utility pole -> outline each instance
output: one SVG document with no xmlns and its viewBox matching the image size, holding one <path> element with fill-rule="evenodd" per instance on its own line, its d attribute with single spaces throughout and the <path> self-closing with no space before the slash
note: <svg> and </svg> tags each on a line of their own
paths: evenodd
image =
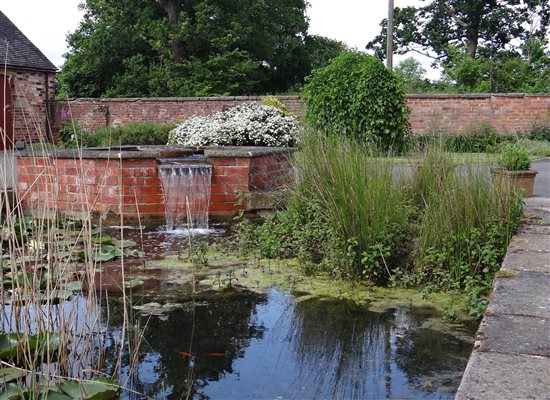
<svg viewBox="0 0 550 400">
<path fill-rule="evenodd" d="M 393 68 L 393 34 L 394 20 L 393 16 L 394 12 L 394 0 L 388 0 L 388 7 L 387 30 L 387 49 L 386 54 L 387 58 L 386 61 L 386 65 L 387 69 L 391 71 Z"/>
</svg>

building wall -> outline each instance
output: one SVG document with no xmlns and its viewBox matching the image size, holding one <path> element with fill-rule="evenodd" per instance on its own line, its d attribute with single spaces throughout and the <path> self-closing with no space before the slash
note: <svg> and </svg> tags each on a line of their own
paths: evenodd
<svg viewBox="0 0 550 400">
<path fill-rule="evenodd" d="M 19 70 L 7 70 L 7 74 L 13 83 L 13 103 L 14 125 L 14 142 L 21 141 L 28 143 L 43 140 L 47 137 L 47 124 L 51 122 L 51 116 L 55 109 L 50 103 L 50 112 L 47 116 L 46 105 L 46 72 Z M 48 97 L 51 101 L 55 96 L 55 91 L 56 85 L 55 74 L 48 72 Z"/>
<path fill-rule="evenodd" d="M 413 134 L 420 134 L 435 131 L 441 131 L 452 134 L 466 132 L 488 123 L 492 124 L 499 134 L 507 134 L 528 131 L 534 122 L 547 121 L 550 117 L 550 94 L 478 94 L 436 95 L 407 95 L 407 101 L 411 110 L 410 121 Z M 261 100 L 261 97 L 214 97 L 208 98 L 92 99 L 74 99 L 67 101 L 55 101 L 54 126 L 58 129 L 62 117 L 71 118 L 90 130 L 106 127 L 131 123 L 151 122 L 162 123 L 183 120 L 193 115 L 207 115 L 231 106 L 245 102 Z M 287 106 L 290 111 L 298 115 L 303 115 L 304 110 L 299 96 L 278 96 Z"/>
</svg>

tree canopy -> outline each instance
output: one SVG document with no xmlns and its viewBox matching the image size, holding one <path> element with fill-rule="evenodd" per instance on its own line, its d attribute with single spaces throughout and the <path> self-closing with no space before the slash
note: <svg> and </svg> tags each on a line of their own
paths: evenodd
<svg viewBox="0 0 550 400">
<path fill-rule="evenodd" d="M 313 67 L 323 65 L 346 48 L 339 43 L 330 39 L 307 35 L 306 0 L 283 0 L 273 1 L 251 0 L 87 0 L 81 6 L 85 13 L 77 30 L 68 35 L 69 52 L 59 76 L 61 91 L 64 95 L 82 97 L 121 96 L 175 96 L 238 95 L 285 92 L 299 87 Z"/>
<path fill-rule="evenodd" d="M 453 49 L 463 48 L 469 57 L 474 58 L 478 56 L 480 49 L 493 52 L 516 48 L 514 41 L 524 43 L 531 38 L 545 39 L 550 22 L 550 3 L 546 0 L 432 0 L 422 7 L 394 8 L 394 47 L 399 55 L 412 51 L 427 55 L 439 61 L 447 62 Z M 367 49 L 372 49 L 381 58 L 385 57 L 386 45 L 387 19 L 381 22 L 382 32 L 372 41 L 367 44 Z"/>
<path fill-rule="evenodd" d="M 546 92 L 550 90 L 550 52 L 548 46 L 548 32 L 550 24 L 550 2 L 545 0 L 426 0 L 421 7 L 394 8 L 394 49 L 399 54 L 414 52 L 433 58 L 433 64 L 443 68 L 443 79 L 425 90 L 464 92 Z M 381 58 L 385 57 L 386 45 L 387 19 L 381 22 L 381 33 L 366 46 Z M 411 72 L 422 72 L 410 70 L 413 66 L 409 60 L 409 65 L 404 65 L 397 71 L 405 85 L 405 90 L 410 91 L 422 89 L 421 81 L 411 82 Z"/>
</svg>

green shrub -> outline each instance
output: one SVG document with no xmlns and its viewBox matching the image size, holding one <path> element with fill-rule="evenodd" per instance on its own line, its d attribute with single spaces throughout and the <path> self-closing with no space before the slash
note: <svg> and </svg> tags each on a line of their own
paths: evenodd
<svg viewBox="0 0 550 400">
<path fill-rule="evenodd" d="M 94 141 L 89 132 L 85 128 L 81 127 L 77 121 L 63 121 L 61 125 L 59 140 L 56 144 L 58 148 L 67 148 L 86 147 L 93 146 Z"/>
<path fill-rule="evenodd" d="M 337 57 L 327 66 L 314 70 L 303 88 L 303 97 L 307 104 L 306 120 L 315 129 L 366 141 L 371 141 L 384 149 L 400 150 L 409 127 L 408 120 L 409 109 L 406 104 L 405 97 L 396 77 L 384 67 L 381 61 L 372 56 L 349 51 Z"/>
<path fill-rule="evenodd" d="M 174 123 L 163 124 L 147 123 L 133 124 L 123 125 L 107 128 L 100 129 L 94 132 L 91 136 L 95 146 L 131 145 L 163 145 L 167 143 L 169 132 L 177 125 Z"/>
<path fill-rule="evenodd" d="M 275 97 L 273 96 L 267 96 L 262 99 L 261 104 L 273 107 L 278 109 L 283 115 L 287 116 L 291 115 L 290 111 L 289 111 L 287 106 L 281 101 Z"/>
<path fill-rule="evenodd" d="M 510 171 L 528 170 L 530 166 L 530 162 L 528 154 L 525 150 L 516 145 L 508 145 L 502 149 L 501 155 L 499 161 L 499 165 L 504 168 Z"/>
<path fill-rule="evenodd" d="M 529 133 L 528 134 L 528 139 L 540 141 L 545 141 L 550 142 L 550 120 L 542 122 L 537 122 L 533 124 Z"/>
</svg>

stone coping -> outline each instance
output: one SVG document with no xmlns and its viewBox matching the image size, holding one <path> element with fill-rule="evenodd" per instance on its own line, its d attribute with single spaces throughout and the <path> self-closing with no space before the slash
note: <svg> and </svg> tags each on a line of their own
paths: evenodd
<svg viewBox="0 0 550 400">
<path fill-rule="evenodd" d="M 459 400 L 502 399 L 550 399 L 550 220 L 550 198 L 534 197 L 525 200 L 525 220 L 518 233 L 512 239 L 501 269 L 496 276 L 493 292 L 483 319 L 476 335 L 476 343 L 455 398 Z"/>
<path fill-rule="evenodd" d="M 248 146 L 223 146 L 201 147 L 155 146 L 151 145 L 145 146 L 137 145 L 139 146 L 113 146 L 112 148 L 102 147 L 78 149 L 52 149 L 41 151 L 20 151 L 16 152 L 16 156 L 21 157 L 48 157 L 81 159 L 144 159 L 173 158 L 189 156 L 199 153 L 204 155 L 208 158 L 252 158 L 273 155 L 281 155 L 290 154 L 295 151 L 295 148 Z"/>
<path fill-rule="evenodd" d="M 267 96 L 213 96 L 211 97 L 154 97 L 148 98 L 144 97 L 140 98 L 72 98 L 64 100 L 55 100 L 59 103 L 68 103 L 77 101 L 82 102 L 161 102 L 172 101 L 187 102 L 206 101 L 210 102 L 223 101 L 260 101 Z M 519 98 L 530 97 L 550 97 L 550 93 L 456 93 L 452 94 L 446 93 L 420 93 L 416 94 L 406 94 L 406 98 L 462 98 L 469 99 L 499 97 Z M 278 95 L 273 96 L 281 100 L 300 100 L 303 98 L 298 95 Z"/>
</svg>

